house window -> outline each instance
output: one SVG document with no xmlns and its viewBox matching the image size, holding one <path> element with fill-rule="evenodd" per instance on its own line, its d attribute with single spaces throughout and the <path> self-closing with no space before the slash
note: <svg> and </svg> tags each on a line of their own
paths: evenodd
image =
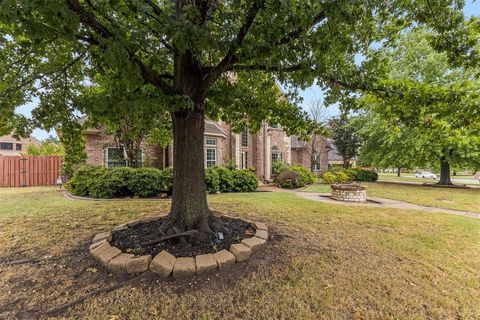
<svg viewBox="0 0 480 320">
<path fill-rule="evenodd" d="M 277 124 L 272 124 L 271 123 L 270 128 L 277 129 L 279 128 L 279 125 Z"/>
<path fill-rule="evenodd" d="M 245 151 L 241 153 L 241 169 L 247 169 L 248 167 L 248 153 L 249 152 Z"/>
<path fill-rule="evenodd" d="M 321 171 L 321 163 L 320 154 L 316 154 L 315 156 L 314 171 Z"/>
<path fill-rule="evenodd" d="M 0 142 L 0 149 L 3 150 L 13 150 L 13 143 L 6 143 L 2 142 L 1 144 Z"/>
<path fill-rule="evenodd" d="M 248 128 L 249 127 L 245 126 L 241 134 L 241 139 L 242 147 L 248 147 Z"/>
<path fill-rule="evenodd" d="M 217 141 L 214 139 L 206 139 L 206 145 L 209 146 L 215 146 L 217 145 Z"/>
<path fill-rule="evenodd" d="M 107 167 L 111 167 L 126 166 L 126 160 L 125 153 L 123 148 L 118 148 L 108 147 L 106 153 L 106 163 Z"/>
<path fill-rule="evenodd" d="M 277 162 L 283 161 L 283 156 L 281 152 L 279 151 L 277 146 L 272 146 L 271 151 L 271 172 L 275 174 L 274 165 Z"/>
<path fill-rule="evenodd" d="M 16 149 L 17 151 L 21 151 L 22 149 L 22 145 L 20 144 L 16 144 Z"/>
<path fill-rule="evenodd" d="M 207 148 L 206 151 L 206 166 L 209 167 L 215 166 L 217 161 L 216 148 Z"/>
</svg>

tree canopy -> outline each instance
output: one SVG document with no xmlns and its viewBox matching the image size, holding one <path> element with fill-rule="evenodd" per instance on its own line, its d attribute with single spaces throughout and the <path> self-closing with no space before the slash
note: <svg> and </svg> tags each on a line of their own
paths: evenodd
<svg viewBox="0 0 480 320">
<path fill-rule="evenodd" d="M 431 99 L 458 100 L 462 94 L 433 87 L 428 90 L 420 90 L 410 83 L 380 82 L 384 66 L 376 55 L 367 54 L 374 43 L 389 46 L 403 30 L 425 24 L 439 31 L 446 27 L 455 28 L 463 23 L 462 0 L 287 1 L 283 0 L 177 0 L 173 1 L 145 0 L 120 1 L 88 0 L 17 1 L 5 0 L 0 3 L 0 65 L 4 71 L 0 87 L 0 119 L 6 119 L 4 130 L 23 127 L 29 122 L 15 115 L 15 107 L 38 97 L 40 101 L 30 125 L 48 128 L 61 125 L 63 130 L 79 128 L 74 124 L 78 112 L 93 115 L 106 112 L 109 117 L 132 105 L 117 100 L 136 100 L 136 105 L 170 113 L 172 120 L 174 147 L 174 181 L 171 221 L 181 229 L 192 228 L 207 230 L 210 217 L 205 196 L 203 161 L 193 161 L 194 157 L 203 154 L 204 116 L 223 119 L 235 126 L 248 123 L 250 128 L 259 128 L 262 120 L 279 123 L 291 133 L 305 126 L 306 114 L 295 104 L 296 90 L 316 84 L 326 91 L 328 103 L 348 98 L 344 90 L 366 90 L 380 94 L 401 96 L 405 102 Z M 288 99 L 280 99 L 275 92 L 275 80 L 289 89 Z M 93 90 L 94 102 L 86 103 Z M 472 104 L 463 108 L 472 113 Z M 358 63 L 358 55 L 366 58 Z"/>
<path fill-rule="evenodd" d="M 421 166 L 431 166 L 436 162 L 446 167 L 453 163 L 460 166 L 477 166 L 480 158 L 480 124 L 467 113 L 462 113 L 461 102 L 437 100 L 414 102 L 406 103 L 369 94 L 364 97 L 363 106 L 375 113 L 367 118 L 367 124 L 361 131 L 372 141 L 364 147 L 365 156 L 378 164 L 387 164 L 399 167 L 414 165 Z M 392 50 L 385 50 L 381 51 L 389 71 L 387 80 L 415 83 L 416 88 L 430 88 L 434 86 L 443 90 L 456 86 L 464 85 L 473 92 L 478 92 L 480 84 L 471 71 L 460 68 L 454 68 L 448 62 L 448 55 L 434 50 L 428 40 L 429 34 L 417 29 L 417 31 L 401 35 Z M 444 183 L 450 183 L 449 177 L 446 177 L 447 172 L 442 170 L 441 179 Z M 374 145 L 378 147 L 377 156 L 371 156 L 375 152 Z"/>
</svg>

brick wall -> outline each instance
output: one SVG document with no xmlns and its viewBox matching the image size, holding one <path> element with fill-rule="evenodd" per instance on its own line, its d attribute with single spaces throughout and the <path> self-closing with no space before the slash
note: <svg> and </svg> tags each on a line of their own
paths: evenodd
<svg viewBox="0 0 480 320">
<path fill-rule="evenodd" d="M 87 132 L 85 135 L 87 160 L 86 163 L 92 165 L 105 165 L 106 161 L 106 148 L 111 147 L 115 147 L 114 137 L 103 130 L 99 130 L 98 132 Z M 144 141 L 140 145 L 144 152 L 145 166 L 159 167 L 163 167 L 163 148 L 149 144 Z"/>
</svg>

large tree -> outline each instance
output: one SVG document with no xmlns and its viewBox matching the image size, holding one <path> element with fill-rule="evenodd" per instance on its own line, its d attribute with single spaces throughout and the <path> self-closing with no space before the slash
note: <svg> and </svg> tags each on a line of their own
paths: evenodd
<svg viewBox="0 0 480 320">
<path fill-rule="evenodd" d="M 304 88 L 315 83 L 327 91 L 329 101 L 337 100 L 344 89 L 360 89 L 386 92 L 392 89 L 375 87 L 379 66 L 375 57 L 356 64 L 356 57 L 366 53 L 372 42 L 388 44 L 400 31 L 413 25 L 426 23 L 438 28 L 446 21 L 454 25 L 461 23 L 462 0 L 322 1 L 244 0 L 219 1 L 215 0 L 135 0 L 129 1 L 75 0 L 29 1 L 5 0 L 0 3 L 0 62 L 4 70 L 0 87 L 1 118 L 14 118 L 14 108 L 36 96 L 41 100 L 36 115 L 48 124 L 73 123 L 77 111 L 94 115 L 104 105 L 80 103 L 85 90 L 96 88 L 106 102 L 108 97 L 137 95 L 159 111 L 168 111 L 172 117 L 174 148 L 174 189 L 169 224 L 183 230 L 194 229 L 208 232 L 213 219 L 207 205 L 204 182 L 203 137 L 205 116 L 223 119 L 236 125 L 248 123 L 250 128 L 258 128 L 262 120 L 278 122 L 291 131 L 303 123 L 304 115 L 298 108 L 279 98 L 272 90 L 275 79 L 291 89 Z M 122 107 L 107 103 L 111 113 Z M 107 85 L 98 78 L 110 80 Z"/>
<path fill-rule="evenodd" d="M 436 163 L 435 167 L 440 168 L 440 175 L 439 184 L 446 185 L 452 184 L 450 177 L 450 164 L 473 166 L 480 160 L 480 125 L 476 117 L 463 111 L 455 101 L 448 103 L 440 99 L 432 98 L 428 101 L 418 103 L 414 101 L 407 103 L 394 99 L 383 98 L 378 96 L 368 95 L 364 101 L 364 106 L 374 112 L 375 116 L 369 119 L 374 122 L 369 125 L 370 133 L 379 136 L 379 131 L 386 129 L 382 138 L 383 144 L 377 142 L 379 154 L 386 156 L 396 146 L 388 144 L 397 140 L 397 150 L 393 151 L 391 158 L 422 166 L 431 166 Z M 428 40 L 429 34 L 421 30 L 402 35 L 396 42 L 393 50 L 379 50 L 385 59 L 385 63 L 388 67 L 388 80 L 407 84 L 412 83 L 421 90 L 434 86 L 447 90 L 456 86 L 464 86 L 478 94 L 480 84 L 472 72 L 459 68 L 454 68 L 449 64 L 446 53 L 435 51 Z"/>
</svg>

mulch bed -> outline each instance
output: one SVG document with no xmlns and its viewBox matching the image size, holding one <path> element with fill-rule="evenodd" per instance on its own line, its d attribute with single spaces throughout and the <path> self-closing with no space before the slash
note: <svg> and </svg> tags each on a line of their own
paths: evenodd
<svg viewBox="0 0 480 320">
<path fill-rule="evenodd" d="M 113 232 L 111 244 L 126 253 L 133 253 L 139 255 L 150 254 L 154 256 L 163 250 L 165 250 L 177 257 L 193 257 L 200 254 L 214 253 L 223 249 L 229 249 L 232 244 L 239 243 L 244 239 L 254 236 L 255 230 L 250 224 L 243 220 L 226 217 L 217 218 L 216 224 L 222 231 L 223 239 L 220 239 L 218 233 L 209 235 L 204 241 L 197 240 L 192 243 L 178 238 L 167 240 L 157 244 L 149 245 L 142 245 L 145 243 L 161 236 L 159 233 L 160 228 L 167 219 L 164 217 L 157 220 L 142 222 L 126 229 Z"/>
</svg>

